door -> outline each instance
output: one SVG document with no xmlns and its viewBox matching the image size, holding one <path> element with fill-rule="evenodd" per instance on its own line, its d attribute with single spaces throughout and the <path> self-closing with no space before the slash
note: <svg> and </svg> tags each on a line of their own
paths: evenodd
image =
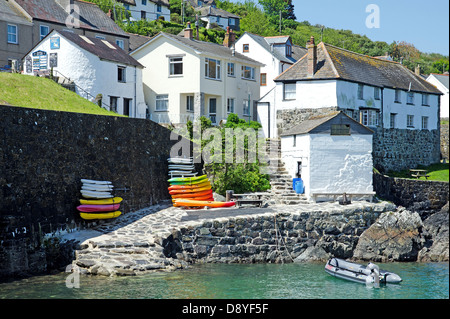
<svg viewBox="0 0 450 319">
<path fill-rule="evenodd" d="M 216 98 L 210 98 L 209 101 L 209 116 L 212 123 L 212 124 L 216 124 L 216 112 L 217 102 Z"/>
</svg>

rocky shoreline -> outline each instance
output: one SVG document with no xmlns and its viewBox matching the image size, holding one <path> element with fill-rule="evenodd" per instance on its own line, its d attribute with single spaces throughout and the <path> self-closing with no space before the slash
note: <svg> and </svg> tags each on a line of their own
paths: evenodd
<svg viewBox="0 0 450 319">
<path fill-rule="evenodd" d="M 116 221 L 99 225 L 90 230 L 67 234 L 60 238 L 61 243 L 68 243 L 76 248 L 71 268 L 87 274 L 111 276 L 138 275 L 160 270 L 169 271 L 186 267 L 196 263 L 281 263 L 319 261 L 324 262 L 331 256 L 348 259 L 378 261 L 448 261 L 448 204 L 439 211 L 422 221 L 419 214 L 387 202 L 374 203 L 364 202 L 354 202 L 346 206 L 335 203 L 326 203 L 295 205 L 276 205 L 263 208 L 217 209 L 188 211 L 166 205 L 156 205 L 124 216 Z"/>
</svg>

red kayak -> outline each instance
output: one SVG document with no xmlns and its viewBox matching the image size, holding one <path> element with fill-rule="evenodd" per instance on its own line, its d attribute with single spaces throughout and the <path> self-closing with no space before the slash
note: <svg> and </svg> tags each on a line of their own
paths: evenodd
<svg viewBox="0 0 450 319">
<path fill-rule="evenodd" d="M 120 204 L 99 205 L 90 204 L 84 204 L 86 205 L 81 205 L 76 208 L 81 212 L 101 212 L 116 211 L 119 209 L 120 205 Z"/>
<path fill-rule="evenodd" d="M 201 191 L 192 193 L 185 193 L 171 194 L 172 198 L 190 198 L 204 196 L 208 195 L 211 196 L 213 192 L 212 192 L 211 188 L 210 190 Z"/>
</svg>

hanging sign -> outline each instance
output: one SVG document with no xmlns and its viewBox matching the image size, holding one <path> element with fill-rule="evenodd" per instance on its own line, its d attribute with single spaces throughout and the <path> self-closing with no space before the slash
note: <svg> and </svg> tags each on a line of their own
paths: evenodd
<svg viewBox="0 0 450 319">
<path fill-rule="evenodd" d="M 51 37 L 50 40 L 50 48 L 53 50 L 60 49 L 60 37 Z"/>
</svg>

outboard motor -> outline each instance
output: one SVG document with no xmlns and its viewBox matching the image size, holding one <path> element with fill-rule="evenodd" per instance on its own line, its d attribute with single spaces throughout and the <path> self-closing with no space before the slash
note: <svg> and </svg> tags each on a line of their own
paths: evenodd
<svg viewBox="0 0 450 319">
<path fill-rule="evenodd" d="M 370 270 L 370 274 L 366 277 L 366 285 L 372 286 L 372 285 L 376 288 L 378 288 L 380 283 L 380 276 L 379 267 L 376 265 L 370 262 L 366 268 L 366 269 Z"/>
</svg>

